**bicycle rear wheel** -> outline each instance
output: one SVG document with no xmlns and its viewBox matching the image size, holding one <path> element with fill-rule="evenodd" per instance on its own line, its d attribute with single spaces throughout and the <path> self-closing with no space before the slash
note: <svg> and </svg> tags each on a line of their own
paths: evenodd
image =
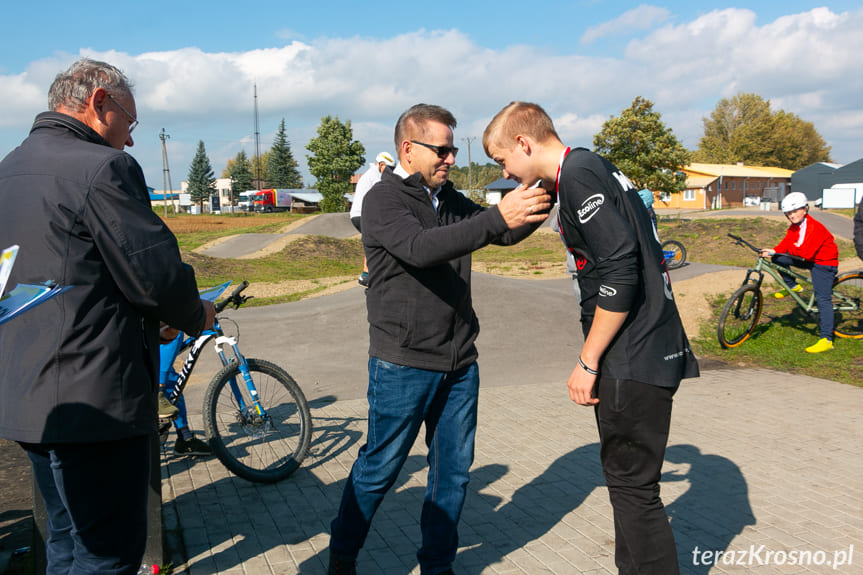
<svg viewBox="0 0 863 575">
<path fill-rule="evenodd" d="M 204 425 L 211 447 L 221 462 L 233 473 L 250 481 L 264 483 L 272 483 L 286 478 L 298 468 L 308 451 L 311 439 L 312 423 L 309 408 L 303 392 L 290 375 L 277 365 L 262 360 L 246 359 L 263 414 L 257 408 L 237 364 L 232 363 L 221 370 L 210 383 L 204 401 Z"/>
<path fill-rule="evenodd" d="M 863 338 L 863 272 L 852 272 L 837 278 L 834 282 L 832 299 L 834 311 L 834 333 L 837 337 L 858 339 Z"/>
<path fill-rule="evenodd" d="M 667 240 L 662 243 L 662 249 L 665 256 L 666 265 L 668 269 L 675 269 L 680 267 L 686 262 L 686 250 L 681 242 L 674 240 Z"/>
<path fill-rule="evenodd" d="M 760 289 L 755 284 L 747 284 L 738 289 L 726 303 L 720 315 L 717 332 L 720 345 L 724 348 L 732 348 L 738 346 L 748 339 L 758 323 L 762 309 L 763 299 Z"/>
</svg>

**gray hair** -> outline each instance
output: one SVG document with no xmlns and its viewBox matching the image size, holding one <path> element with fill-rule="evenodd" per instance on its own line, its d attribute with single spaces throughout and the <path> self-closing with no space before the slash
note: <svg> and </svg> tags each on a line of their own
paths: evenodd
<svg viewBox="0 0 863 575">
<path fill-rule="evenodd" d="M 67 70 L 58 74 L 50 87 L 48 105 L 50 111 L 55 111 L 62 106 L 77 111 L 83 110 L 86 106 L 86 102 L 97 88 L 103 88 L 111 95 L 132 94 L 132 83 L 119 69 L 107 63 L 86 58 L 82 58 L 70 66 Z"/>
<path fill-rule="evenodd" d="M 415 137 L 421 137 L 425 134 L 426 124 L 431 121 L 442 123 L 452 129 L 457 126 L 457 122 L 454 116 L 447 110 L 439 106 L 426 104 L 418 104 L 413 106 L 403 113 L 398 120 L 395 129 L 394 139 L 397 152 L 401 147 L 401 142 L 409 138 L 408 135 L 411 134 Z"/>
</svg>

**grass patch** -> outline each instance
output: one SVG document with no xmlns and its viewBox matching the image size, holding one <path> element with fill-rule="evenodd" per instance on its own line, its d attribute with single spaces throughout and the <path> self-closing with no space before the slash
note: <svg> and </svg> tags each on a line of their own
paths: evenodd
<svg viewBox="0 0 863 575">
<path fill-rule="evenodd" d="M 756 255 L 746 248 L 738 246 L 728 237 L 729 233 L 739 236 L 756 246 L 772 248 L 780 242 L 788 228 L 787 221 L 764 217 L 754 218 L 707 218 L 688 220 L 664 220 L 659 223 L 659 236 L 664 240 L 675 239 L 683 243 L 687 251 L 687 260 L 702 263 L 746 267 L 754 265 Z M 856 256 L 852 241 L 836 237 L 840 260 Z"/>
<path fill-rule="evenodd" d="M 184 214 L 162 219 L 177 237 L 181 251 L 189 251 L 197 248 L 206 243 L 222 237 L 238 234 L 251 233 L 277 233 L 280 229 L 308 216 L 283 212 L 270 214 L 239 213 L 231 215 L 188 215 Z"/>
<path fill-rule="evenodd" d="M 362 267 L 363 255 L 362 245 L 359 239 L 338 239 L 321 236 L 307 236 L 290 243 L 280 252 L 256 259 L 231 259 L 215 258 L 192 252 L 183 252 L 183 259 L 195 269 L 198 282 L 201 287 L 208 287 L 227 281 L 241 281 L 273 283 L 288 280 L 314 279 L 355 274 Z"/>
<path fill-rule="evenodd" d="M 790 373 L 802 374 L 860 386 L 863 382 L 863 340 L 834 338 L 834 349 L 818 354 L 805 353 L 805 348 L 815 343 L 819 338 L 817 315 L 809 315 L 788 298 L 781 300 L 772 297 L 772 289 L 762 287 L 763 299 L 762 315 L 752 335 L 738 347 L 730 349 L 721 348 L 716 334 L 719 315 L 731 293 L 716 297 L 712 302 L 713 317 L 702 324 L 698 336 L 692 339 L 691 344 L 697 356 L 719 360 L 733 366 L 764 367 Z"/>
</svg>

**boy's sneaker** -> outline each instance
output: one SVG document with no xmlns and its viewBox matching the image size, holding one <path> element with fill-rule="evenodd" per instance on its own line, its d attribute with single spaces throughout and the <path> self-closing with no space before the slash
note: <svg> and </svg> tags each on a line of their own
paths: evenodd
<svg viewBox="0 0 863 575">
<path fill-rule="evenodd" d="M 789 290 L 784 288 L 779 291 L 773 294 L 776 299 L 782 299 L 789 295 Z M 802 292 L 803 288 L 798 283 L 794 287 L 790 288 L 790 291 L 797 293 Z"/>
<path fill-rule="evenodd" d="M 175 419 L 179 413 L 179 409 L 169 401 L 163 391 L 158 391 L 158 416 L 162 419 Z"/>
<path fill-rule="evenodd" d="M 209 444 L 193 436 L 190 440 L 186 441 L 180 438 L 175 441 L 174 450 L 175 454 L 182 455 L 208 455 L 212 454 L 212 449 Z"/>
<path fill-rule="evenodd" d="M 805 351 L 811 353 L 820 353 L 834 348 L 833 344 L 831 340 L 826 338 L 821 338 L 815 344 L 811 346 L 806 348 Z"/>
<path fill-rule="evenodd" d="M 358 279 L 358 283 L 362 286 L 364 287 L 368 287 L 369 283 L 369 276 L 367 272 L 363 272 L 359 277 Z"/>
</svg>

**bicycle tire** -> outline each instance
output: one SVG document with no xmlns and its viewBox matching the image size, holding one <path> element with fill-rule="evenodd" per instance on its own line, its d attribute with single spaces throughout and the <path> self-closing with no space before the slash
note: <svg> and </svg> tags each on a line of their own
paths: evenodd
<svg viewBox="0 0 863 575">
<path fill-rule="evenodd" d="M 757 325 L 762 311 L 763 299 L 760 289 L 755 284 L 748 284 L 739 288 L 726 303 L 720 314 L 717 333 L 721 347 L 726 349 L 737 347 L 747 340 Z"/>
<path fill-rule="evenodd" d="M 671 257 L 664 258 L 668 269 L 676 269 L 683 266 L 686 261 L 686 250 L 683 244 L 676 240 L 667 240 L 661 244 L 663 252 L 673 252 Z"/>
<path fill-rule="evenodd" d="M 863 338 L 863 272 L 856 271 L 842 275 L 835 280 L 833 286 L 833 295 L 832 299 L 834 310 L 834 334 L 842 338 L 859 339 Z M 838 293 L 843 297 L 836 297 Z"/>
<path fill-rule="evenodd" d="M 288 373 L 277 365 L 264 360 L 246 359 L 261 403 L 268 417 L 263 419 L 254 411 L 247 387 L 236 363 L 231 363 L 214 376 L 205 395 L 203 418 L 206 435 L 216 456 L 233 474 L 253 482 L 273 483 L 287 478 L 299 467 L 308 452 L 311 443 L 312 421 L 307 401 L 300 387 Z M 235 380 L 247 408 L 241 410 L 230 383 Z"/>
</svg>

